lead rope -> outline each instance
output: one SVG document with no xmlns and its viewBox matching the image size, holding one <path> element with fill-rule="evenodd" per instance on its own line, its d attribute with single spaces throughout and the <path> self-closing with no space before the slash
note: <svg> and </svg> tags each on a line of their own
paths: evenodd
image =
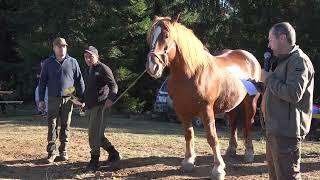
<svg viewBox="0 0 320 180">
<path fill-rule="evenodd" d="M 131 83 L 125 91 L 120 94 L 112 104 L 113 105 L 118 102 L 127 91 L 134 86 L 137 81 L 142 77 L 147 70 L 145 70 Z M 104 113 L 106 110 L 105 106 L 103 106 L 101 118 L 100 131 L 101 133 L 101 128 L 103 123 L 104 115 Z"/>
</svg>

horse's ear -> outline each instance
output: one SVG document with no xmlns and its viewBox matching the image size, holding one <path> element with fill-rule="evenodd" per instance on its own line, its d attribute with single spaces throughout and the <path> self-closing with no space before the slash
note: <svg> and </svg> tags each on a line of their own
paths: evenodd
<svg viewBox="0 0 320 180">
<path fill-rule="evenodd" d="M 181 21 L 180 20 L 180 13 L 179 13 L 175 15 L 171 18 L 171 22 L 174 23 Z"/>
</svg>

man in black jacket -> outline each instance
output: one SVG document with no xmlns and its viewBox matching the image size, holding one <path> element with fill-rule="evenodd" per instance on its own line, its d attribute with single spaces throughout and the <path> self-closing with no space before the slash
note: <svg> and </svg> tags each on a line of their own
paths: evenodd
<svg viewBox="0 0 320 180">
<path fill-rule="evenodd" d="M 116 83 L 112 72 L 110 68 L 101 62 L 99 60 L 99 56 L 98 51 L 94 46 L 89 46 L 84 52 L 84 58 L 86 63 L 89 67 L 89 74 L 86 80 L 85 101 L 85 105 L 87 109 L 86 114 L 88 118 L 89 128 L 89 143 L 91 150 L 91 159 L 87 167 L 91 171 L 95 171 L 99 168 L 100 146 L 109 153 L 107 162 L 114 162 L 120 160 L 120 156 L 118 151 L 114 147 L 105 136 L 104 133 L 106 126 L 106 117 L 108 114 L 109 110 L 112 105 L 118 91 L 118 87 Z"/>
</svg>

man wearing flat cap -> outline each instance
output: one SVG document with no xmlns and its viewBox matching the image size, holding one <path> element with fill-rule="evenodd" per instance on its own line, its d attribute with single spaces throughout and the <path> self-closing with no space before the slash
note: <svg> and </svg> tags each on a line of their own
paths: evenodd
<svg viewBox="0 0 320 180">
<path fill-rule="evenodd" d="M 64 161 L 68 160 L 67 147 L 69 140 L 69 131 L 73 106 L 70 95 L 64 93 L 67 88 L 75 86 L 76 90 L 76 95 L 79 97 L 83 97 L 85 87 L 79 65 L 76 59 L 67 54 L 67 48 L 68 44 L 64 38 L 58 37 L 53 42 L 53 48 L 54 54 L 44 61 L 44 64 L 41 72 L 39 86 L 39 107 L 44 110 L 45 106 L 44 99 L 46 87 L 48 87 L 48 114 L 47 118 L 48 122 L 48 136 L 47 138 L 48 142 L 47 149 L 48 155 L 47 162 L 50 163 L 54 162 L 56 155 L 56 141 L 58 134 L 57 125 L 57 121 L 60 121 L 61 128 L 59 134 L 60 145 L 58 149 L 60 156 L 60 160 Z"/>
<path fill-rule="evenodd" d="M 88 126 L 89 143 L 91 150 L 91 159 L 87 167 L 88 171 L 95 171 L 99 168 L 100 148 L 101 147 L 109 153 L 106 163 L 111 163 L 120 160 L 120 156 L 119 153 L 105 136 L 104 133 L 106 126 L 106 119 L 118 91 L 118 87 L 111 70 L 108 66 L 103 63 L 99 61 L 99 56 L 98 51 L 94 46 L 90 46 L 84 50 L 84 58 L 86 63 L 89 67 L 89 72 L 88 76 L 86 80 L 85 101 L 86 111 L 86 116 L 88 119 L 89 128 Z"/>
</svg>

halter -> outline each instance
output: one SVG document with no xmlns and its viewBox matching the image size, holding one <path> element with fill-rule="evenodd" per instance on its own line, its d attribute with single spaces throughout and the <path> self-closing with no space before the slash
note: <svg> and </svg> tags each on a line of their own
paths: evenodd
<svg viewBox="0 0 320 180">
<path fill-rule="evenodd" d="M 155 44 L 157 43 L 158 39 L 159 36 L 162 31 L 162 28 L 159 26 L 157 26 L 154 31 L 154 37 L 153 37 L 151 46 L 152 46 L 148 55 L 150 58 L 150 55 L 154 55 L 164 66 L 168 66 L 169 64 L 168 54 L 172 48 L 176 45 L 176 43 L 172 43 L 168 48 L 163 51 L 157 53 L 153 50 L 155 50 Z M 159 57 L 164 57 L 164 59 L 163 60 Z"/>
<path fill-rule="evenodd" d="M 153 55 L 160 60 L 160 62 L 166 66 L 170 65 L 169 64 L 169 61 L 168 54 L 172 48 L 176 46 L 176 43 L 173 43 L 169 46 L 170 47 L 161 52 L 154 52 L 155 47 L 153 46 L 148 54 L 148 56 Z M 164 61 L 161 61 L 163 60 L 159 57 L 163 56 L 164 57 Z"/>
</svg>

